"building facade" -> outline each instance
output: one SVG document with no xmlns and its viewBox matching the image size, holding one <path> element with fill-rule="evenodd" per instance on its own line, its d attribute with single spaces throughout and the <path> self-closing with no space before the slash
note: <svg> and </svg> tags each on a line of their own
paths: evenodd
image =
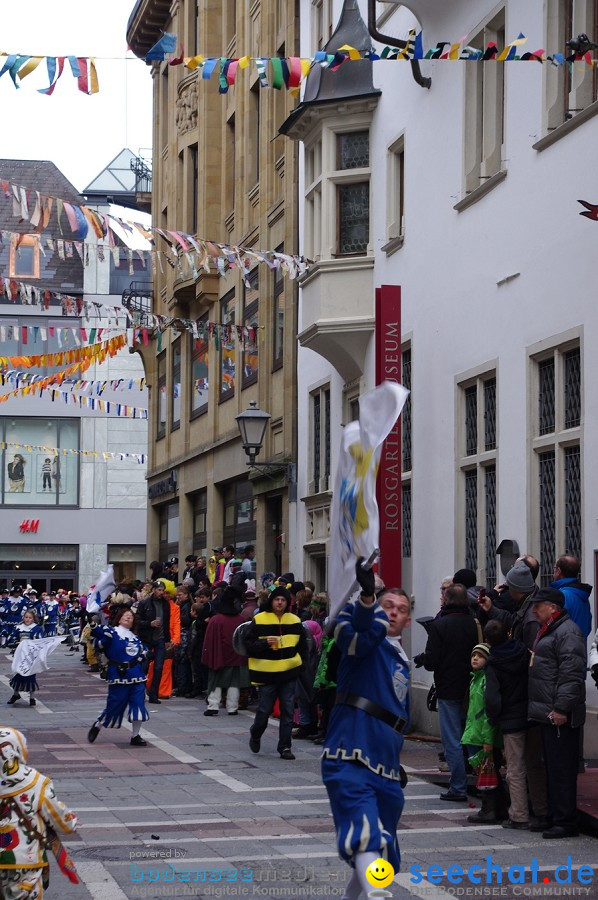
<svg viewBox="0 0 598 900">
<path fill-rule="evenodd" d="M 308 453 L 299 456 L 299 548 L 306 573 L 326 559 L 330 473 L 336 462 L 340 425 L 356 414 L 359 395 L 376 385 L 375 290 L 386 284 L 401 288 L 401 379 L 413 392 L 402 417 L 402 534 L 395 547 L 403 562 L 403 584 L 414 597 L 414 616 L 436 615 L 441 580 L 465 565 L 476 571 L 478 584 L 491 585 L 503 579 L 497 548 L 504 539 L 540 559 L 542 585 L 550 582 L 554 559 L 566 551 L 582 557 L 582 579 L 594 583 L 598 553 L 598 493 L 590 471 L 596 417 L 590 414 L 597 401 L 592 344 L 598 328 L 598 313 L 585 286 L 594 284 L 595 222 L 579 216 L 578 198 L 594 201 L 593 148 L 598 131 L 596 83 L 592 67 L 516 62 L 469 62 L 437 59 L 422 62 L 417 72 L 405 61 L 345 62 L 337 75 L 356 65 L 364 72 L 343 83 L 321 78 L 307 85 L 301 106 L 286 122 L 283 131 L 300 144 L 301 249 L 318 261 L 301 283 L 299 317 L 298 432 L 309 434 Z M 379 49 L 423 28 L 424 49 L 468 35 L 467 44 L 480 49 L 495 41 L 500 49 L 521 32 L 530 40 L 516 52 L 545 47 L 549 53 L 567 53 L 566 41 L 583 31 L 595 40 L 594 5 L 560 0 L 528 4 L 483 2 L 440 4 L 424 0 L 376 4 L 377 20 L 367 29 L 384 35 L 363 45 L 346 38 L 364 33 L 369 14 L 367 0 L 303 1 L 301 5 L 301 53 L 310 56 L 322 40 L 322 16 L 333 23 L 329 52 L 342 44 Z M 425 708 L 426 673 L 414 671 L 415 728 L 434 729 L 436 724 Z M 421 652 L 427 635 L 415 623 L 407 636 L 408 650 Z M 587 727 L 586 755 L 597 742 L 593 727 Z"/>
<path fill-rule="evenodd" d="M 2 542 L 0 546 L 0 585 L 30 584 L 39 591 L 62 588 L 86 591 L 109 562 L 113 563 L 117 580 L 145 576 L 146 498 L 145 465 L 102 457 L 102 453 L 147 453 L 147 422 L 98 413 L 84 406 L 73 405 L 67 393 L 51 401 L 46 390 L 45 397 L 15 396 L 0 404 Z M 71 232 L 66 216 L 52 214 L 41 236 L 33 233 L 29 221 L 20 223 L 5 197 L 0 205 L 0 230 L 5 238 L 0 249 L 0 343 L 2 356 L 32 356 L 76 347 L 71 328 L 105 327 L 106 338 L 117 333 L 108 327 L 108 318 L 84 320 L 64 311 L 62 296 L 114 306 L 122 303 L 119 288 L 111 276 L 112 254 L 102 260 L 88 249 L 83 255 L 50 247 L 48 241 L 64 240 Z M 45 161 L 0 160 L 0 179 L 44 195 L 81 205 L 83 198 L 52 163 Z M 104 381 L 141 378 L 144 372 L 139 357 L 125 350 L 113 358 L 90 366 L 80 378 Z M 147 392 L 140 389 L 134 400 L 108 388 L 101 398 L 147 408 Z M 66 364 L 26 370 L 37 375 L 48 375 L 65 368 Z M 41 305 L 27 292 L 30 286 L 49 293 Z M 6 381 L 1 391 L 6 394 L 15 388 L 15 381 Z M 97 241 L 88 235 L 86 242 Z"/>
<path fill-rule="evenodd" d="M 148 544 L 154 559 L 205 553 L 215 546 L 256 544 L 258 570 L 287 570 L 295 516 L 285 475 L 249 473 L 235 418 L 254 401 L 271 415 L 261 458 L 286 463 L 296 461 L 296 284 L 264 265 L 256 265 L 244 281 L 238 271 L 182 274 L 177 267 L 155 272 L 152 289 L 153 313 L 195 321 L 208 329 L 208 322 L 230 327 L 224 341 L 198 340 L 182 328 L 170 327 L 142 353 L 150 390 Z M 225 95 L 219 93 L 216 75 L 210 83 L 202 79 L 200 71 L 161 63 L 152 63 L 155 114 L 152 213 L 154 226 L 237 246 L 294 253 L 297 245 L 296 147 L 277 133 L 294 102 L 286 91 L 261 90 L 256 70 L 244 69 Z M 213 53 L 222 56 L 258 55 L 265 51 L 293 55 L 298 41 L 294 2 L 265 0 L 243 5 L 234 2 L 138 0 L 129 21 L 128 43 L 141 58 L 164 32 L 175 33 L 188 55 Z M 256 328 L 257 340 L 243 346 L 235 335 L 236 324 Z"/>
</svg>

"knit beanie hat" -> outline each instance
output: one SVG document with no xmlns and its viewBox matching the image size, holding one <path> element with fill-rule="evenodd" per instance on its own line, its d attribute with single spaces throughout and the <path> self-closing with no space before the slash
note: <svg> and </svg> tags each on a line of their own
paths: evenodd
<svg viewBox="0 0 598 900">
<path fill-rule="evenodd" d="M 534 578 L 529 567 L 524 562 L 520 562 L 510 569 L 506 576 L 506 581 L 509 587 L 516 591 L 526 594 L 531 593 L 535 586 Z"/>
<path fill-rule="evenodd" d="M 472 657 L 474 653 L 478 653 L 488 658 L 490 652 L 490 648 L 488 644 L 484 643 L 478 643 L 472 649 L 471 653 Z"/>
</svg>

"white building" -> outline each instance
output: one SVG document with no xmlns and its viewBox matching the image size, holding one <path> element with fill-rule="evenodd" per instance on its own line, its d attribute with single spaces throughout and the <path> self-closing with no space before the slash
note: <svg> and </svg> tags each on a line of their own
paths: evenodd
<svg viewBox="0 0 598 900">
<path fill-rule="evenodd" d="M 541 583 L 549 584 L 555 557 L 566 551 L 582 556 L 582 580 L 594 583 L 598 552 L 598 489 L 592 478 L 592 457 L 583 450 L 596 444 L 598 391 L 592 342 L 598 335 L 598 310 L 592 301 L 598 226 L 579 215 L 578 199 L 598 202 L 595 157 L 598 104 L 594 69 L 584 63 L 569 67 L 531 61 L 483 62 L 438 59 L 421 62 L 421 80 L 431 78 L 429 91 L 416 80 L 410 61 L 346 62 L 336 74 L 319 71 L 311 75 L 302 104 L 283 126 L 286 133 L 301 142 L 302 252 L 318 261 L 302 283 L 299 317 L 299 431 L 309 452 L 299 453 L 300 543 L 294 568 L 317 580 L 324 575 L 328 541 L 330 490 L 342 424 L 355 415 L 357 396 L 375 386 L 375 290 L 384 284 L 401 286 L 402 379 L 412 390 L 412 406 L 403 413 L 402 541 L 395 546 L 403 561 L 403 585 L 414 597 L 414 618 L 437 613 L 441 579 L 465 566 L 476 570 L 479 585 L 502 580 L 496 548 L 506 538 L 541 560 Z M 376 3 L 377 27 L 396 40 L 422 28 L 424 49 L 467 36 L 467 45 L 482 49 L 495 40 L 500 50 L 521 32 L 529 39 L 518 51 L 568 52 L 564 42 L 581 32 L 594 36 L 593 5 L 576 0 L 517 3 L 413 0 L 407 5 Z M 367 0 L 302 0 L 302 56 L 327 44 L 330 52 L 346 42 L 363 50 L 367 36 Z M 413 693 L 416 728 L 436 728 L 423 703 L 430 676 L 417 669 Z M 412 654 L 423 650 L 426 632 L 414 623 L 407 641 Z M 597 742 L 591 726 L 586 727 L 586 755 Z M 589 707 L 597 706 L 592 680 L 588 684 Z"/>
<path fill-rule="evenodd" d="M 86 591 L 109 562 L 114 563 L 116 579 L 145 577 L 146 511 L 146 465 L 111 457 L 104 458 L 103 453 L 147 454 L 147 421 L 103 413 L 70 403 L 68 394 L 52 402 L 46 397 L 16 396 L 0 405 L 0 439 L 3 443 L 0 488 L 2 539 L 0 546 L 0 586 L 29 583 L 39 591 L 62 588 Z M 25 302 L 21 291 L 13 303 L 6 291 L 0 293 L 1 356 L 28 355 L 56 352 L 64 339 L 57 337 L 61 326 L 103 327 L 111 337 L 108 307 L 122 305 L 122 286 L 118 274 L 128 273 L 128 262 L 115 269 L 110 252 L 102 260 L 88 247 L 86 266 L 77 253 L 61 255 L 50 251 L 45 240 L 48 235 L 57 240 L 68 239 L 71 232 L 64 216 L 61 231 L 53 214 L 43 237 L 27 236 L 20 253 L 12 233 L 32 231 L 27 221 L 19 225 L 5 202 L 0 226 L 5 230 L 5 241 L 0 254 L 0 277 L 53 292 L 47 308 Z M 0 160 L 0 178 L 79 205 L 84 200 L 66 179 L 49 161 Z M 76 378 L 100 381 L 143 379 L 144 373 L 140 357 L 123 349 L 113 358 L 93 365 Z M 101 304 L 102 318 L 63 317 L 60 297 L 65 295 Z M 113 392 L 109 387 L 100 396 L 105 400 L 147 409 L 147 388 Z M 23 484 L 11 483 L 9 467 L 16 454 L 23 456 Z M 31 369 L 36 374 L 49 374 L 66 366 L 66 362 L 49 370 Z M 8 393 L 16 384 L 7 381 L 1 393 Z M 97 242 L 90 229 L 86 243 Z M 97 456 L 80 453 L 93 450 Z"/>
</svg>

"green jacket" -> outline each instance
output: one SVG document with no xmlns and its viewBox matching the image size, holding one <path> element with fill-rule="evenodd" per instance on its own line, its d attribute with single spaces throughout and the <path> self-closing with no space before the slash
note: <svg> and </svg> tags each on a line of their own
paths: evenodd
<svg viewBox="0 0 598 900">
<path fill-rule="evenodd" d="M 484 694 L 485 694 L 486 676 L 485 670 L 482 669 L 472 673 L 469 691 L 469 701 L 466 724 L 461 743 L 465 745 L 479 747 L 488 744 L 502 749 L 503 743 L 502 734 L 499 727 L 490 725 L 486 712 Z"/>
</svg>

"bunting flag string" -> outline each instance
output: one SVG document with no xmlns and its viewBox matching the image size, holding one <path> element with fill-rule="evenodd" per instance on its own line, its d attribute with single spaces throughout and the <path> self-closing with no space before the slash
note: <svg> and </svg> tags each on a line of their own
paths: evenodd
<svg viewBox="0 0 598 900">
<path fill-rule="evenodd" d="M 104 341 L 107 335 L 116 330 L 124 331 L 124 324 L 120 329 L 108 328 L 95 328 L 89 329 L 75 325 L 39 324 L 28 325 L 22 322 L 18 324 L 0 324 L 0 344 L 9 341 L 19 341 L 24 346 L 35 345 L 40 341 L 45 342 L 49 339 L 55 339 L 57 345 L 60 350 L 67 350 Z"/>
<path fill-rule="evenodd" d="M 38 90 L 38 92 L 47 96 L 51 96 L 65 69 L 65 62 L 68 61 L 72 76 L 77 79 L 78 90 L 87 95 L 92 95 L 99 92 L 99 82 L 94 57 L 60 56 L 62 57 L 13 54 L 0 51 L 0 78 L 7 72 L 10 76 L 14 85 L 18 90 L 20 83 L 44 61 L 46 64 L 49 86 Z"/>
<path fill-rule="evenodd" d="M 82 373 L 93 364 L 93 360 L 84 360 L 71 366 L 59 373 L 48 376 L 38 375 L 17 370 L 0 371 L 0 383 L 3 387 L 8 384 L 14 384 L 16 389 L 27 385 L 31 385 L 48 379 L 48 383 L 55 383 L 74 391 L 88 391 L 90 395 L 101 396 L 107 390 L 115 392 L 120 391 L 131 391 L 134 387 L 142 391 L 146 388 L 146 381 L 144 377 L 109 379 L 94 379 L 86 380 L 79 378 L 73 380 L 72 376 L 77 372 Z"/>
<path fill-rule="evenodd" d="M 127 337 L 122 334 L 100 343 L 91 343 L 83 347 L 55 352 L 29 356 L 19 355 L 0 356 L 0 369 L 21 368 L 41 368 L 62 366 L 88 360 L 102 364 L 108 356 L 114 357 L 123 347 L 127 346 Z"/>
<path fill-rule="evenodd" d="M 42 445 L 25 444 L 7 441 L 0 441 L 0 449 L 5 450 L 11 447 L 25 450 L 29 452 L 38 451 L 55 455 L 79 455 L 92 460 L 106 461 L 110 459 L 115 459 L 121 461 L 133 461 L 139 464 L 145 464 L 148 458 L 146 454 L 141 454 L 129 452 L 121 452 L 101 451 L 65 448 L 59 448 Z"/>
<path fill-rule="evenodd" d="M 55 384 L 61 385 L 67 379 L 78 372 L 81 373 L 85 372 L 93 363 L 93 359 L 86 359 L 75 363 L 69 366 L 65 369 L 50 375 L 37 375 L 30 373 L 26 373 L 19 370 L 0 370 L 0 383 L 3 385 L 15 383 L 15 390 L 6 394 L 1 396 L 0 402 L 12 396 L 17 396 L 21 388 L 35 384 L 40 388 L 44 388 Z"/>
<path fill-rule="evenodd" d="M 544 48 L 520 54 L 517 49 L 528 41 L 522 33 L 500 50 L 495 42 L 490 42 L 485 49 L 466 45 L 466 36 L 457 41 L 440 41 L 427 49 L 424 48 L 423 33 L 411 30 L 403 48 L 386 46 L 379 52 L 371 48 L 363 49 L 343 45 L 333 53 L 318 51 L 312 57 L 248 56 L 235 57 L 194 55 L 190 57 L 185 55 L 183 46 L 177 53 L 177 35 L 167 32 L 146 54 L 146 62 L 167 62 L 171 66 L 182 65 L 191 70 L 200 70 L 202 80 L 209 81 L 214 71 L 218 73 L 219 92 L 224 94 L 235 84 L 238 71 L 255 66 L 261 87 L 286 88 L 294 95 L 298 95 L 302 81 L 316 65 L 336 72 L 346 61 L 436 60 L 495 61 L 499 62 L 526 61 L 548 62 L 557 66 L 580 62 L 596 68 L 598 60 L 592 57 L 589 50 L 584 53 L 555 51 L 547 54 Z M 55 56 L 37 56 L 0 52 L 0 78 L 7 72 L 16 88 L 45 60 L 49 85 L 37 91 L 51 97 L 68 61 L 72 75 L 77 79 L 78 90 L 91 96 L 100 90 L 95 60 L 103 57 Z M 123 56 L 118 59 L 129 60 L 134 58 Z"/>
<path fill-rule="evenodd" d="M 0 395 L 0 403 L 5 402 L 10 396 L 36 396 L 41 398 L 45 390 L 51 402 L 62 399 L 66 405 L 71 404 L 80 408 L 86 407 L 92 410 L 114 415 L 119 417 L 148 419 L 148 408 L 139 408 L 116 402 L 87 396 L 52 387 L 39 388 L 39 382 L 33 385 L 24 387 L 4 395 Z"/>
</svg>

